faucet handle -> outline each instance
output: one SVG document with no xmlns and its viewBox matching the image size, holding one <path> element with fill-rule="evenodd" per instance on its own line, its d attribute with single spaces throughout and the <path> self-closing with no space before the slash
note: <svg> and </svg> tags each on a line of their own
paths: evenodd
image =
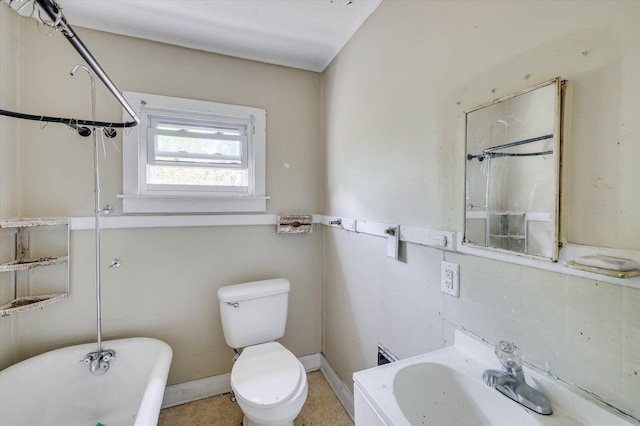
<svg viewBox="0 0 640 426">
<path fill-rule="evenodd" d="M 521 370 L 522 367 L 523 357 L 522 353 L 518 347 L 514 343 L 505 341 L 501 341 L 495 348 L 495 353 L 502 365 L 505 370 L 509 372 Z"/>
</svg>

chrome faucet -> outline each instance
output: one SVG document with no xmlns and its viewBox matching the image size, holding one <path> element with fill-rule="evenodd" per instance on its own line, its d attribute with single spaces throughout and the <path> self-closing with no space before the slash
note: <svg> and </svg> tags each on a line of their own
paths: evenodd
<svg viewBox="0 0 640 426">
<path fill-rule="evenodd" d="M 540 414 L 547 415 L 552 414 L 552 410 L 551 405 L 547 397 L 527 384 L 523 373 L 522 366 L 523 357 L 518 347 L 511 342 L 501 341 L 494 351 L 496 355 L 502 364 L 503 370 L 486 370 L 483 375 L 483 379 L 485 383 L 515 401 Z"/>
<path fill-rule="evenodd" d="M 88 353 L 83 360 L 82 360 L 84 364 L 89 365 L 90 372 L 95 375 L 101 375 L 107 372 L 110 366 L 109 362 L 112 357 L 115 357 L 115 351 L 109 349 L 107 350 L 102 350 L 94 352 Z"/>
</svg>

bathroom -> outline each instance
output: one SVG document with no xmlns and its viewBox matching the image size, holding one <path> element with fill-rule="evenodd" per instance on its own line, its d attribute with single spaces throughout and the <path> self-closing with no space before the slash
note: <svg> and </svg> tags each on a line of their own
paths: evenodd
<svg viewBox="0 0 640 426">
<path fill-rule="evenodd" d="M 618 284 L 514 262 L 514 255 L 496 259 L 401 241 L 398 260 L 387 256 L 386 238 L 315 223 L 312 234 L 276 234 L 274 224 L 261 222 L 262 215 L 303 214 L 419 227 L 461 234 L 464 230 L 465 188 L 464 111 L 556 77 L 568 80 L 569 110 L 565 112 L 561 189 L 562 243 L 618 250 L 619 256 L 640 261 L 640 169 L 636 164 L 640 154 L 640 83 L 640 3 L 632 1 L 575 2 L 382 1 L 326 68 L 314 71 L 265 63 L 78 27 L 78 33 L 121 90 L 267 109 L 266 211 L 212 215 L 205 226 L 196 226 L 191 215 L 155 215 L 135 224 L 123 211 L 123 156 L 107 141 L 107 157 L 101 157 L 101 199 L 116 208 L 102 233 L 103 262 L 121 258 L 121 268 L 102 268 L 103 333 L 106 339 L 135 336 L 155 337 L 174 349 L 168 387 L 229 374 L 234 352 L 225 344 L 216 293 L 224 285 L 285 276 L 291 283 L 287 332 L 280 342 L 298 357 L 321 354 L 338 378 L 337 394 L 347 405 L 353 390 L 352 373 L 377 365 L 377 344 L 382 344 L 401 359 L 451 346 L 455 330 L 461 327 L 495 345 L 501 340 L 515 341 L 529 362 L 599 396 L 622 411 L 640 419 L 640 286 Z M 1 118 L 0 136 L 0 219 L 51 217 L 86 218 L 93 214 L 92 145 L 64 126 Z M 91 108 L 87 80 L 69 76 L 69 69 L 81 60 L 60 34 L 43 35 L 34 21 L 19 17 L 4 4 L 0 5 L 0 81 L 2 108 L 54 116 L 85 117 Z M 86 221 L 70 221 L 69 298 L 46 307 L 0 319 L 0 369 L 53 349 L 93 341 L 95 332 L 93 233 Z M 440 292 L 442 260 L 460 265 L 460 295 L 455 298 Z M 97 111 L 102 120 L 122 121 L 122 109 L 101 84 L 97 85 Z M 114 144 L 123 146 L 120 132 Z"/>
</svg>

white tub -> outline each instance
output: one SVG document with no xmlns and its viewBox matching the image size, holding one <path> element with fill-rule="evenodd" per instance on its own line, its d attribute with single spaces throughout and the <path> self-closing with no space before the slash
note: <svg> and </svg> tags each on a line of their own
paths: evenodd
<svg viewBox="0 0 640 426">
<path fill-rule="evenodd" d="M 107 426 L 144 426 L 157 424 L 172 356 L 172 349 L 164 342 L 149 338 L 128 338 L 103 342 L 102 349 L 114 349 L 117 357 L 111 359 L 109 371 L 101 376 L 94 376 L 82 361 L 86 354 L 96 350 L 96 343 L 67 347 L 39 355 L 12 366 L 0 372 L 0 426 L 36 425 L 93 426 L 100 424 Z"/>
</svg>

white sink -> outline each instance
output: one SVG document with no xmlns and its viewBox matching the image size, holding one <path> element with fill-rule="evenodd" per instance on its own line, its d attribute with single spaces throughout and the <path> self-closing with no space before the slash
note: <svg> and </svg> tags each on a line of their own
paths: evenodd
<svg viewBox="0 0 640 426">
<path fill-rule="evenodd" d="M 404 367 L 396 372 L 393 382 L 393 388 L 396 401 L 405 418 L 413 425 L 429 424 L 442 425 L 486 425 L 499 424 L 538 425 L 521 407 L 514 404 L 503 404 L 504 396 L 480 382 L 442 364 L 423 362 Z M 495 412 L 495 406 L 503 406 Z"/>
<path fill-rule="evenodd" d="M 548 425 L 592 425 L 597 426 L 640 425 L 635 420 L 616 411 L 590 396 L 534 369 L 524 367 L 527 383 L 546 395 L 552 403 L 553 414 L 546 416 L 535 413 L 484 384 L 482 376 L 485 369 L 500 369 L 500 364 L 493 352 L 493 347 L 462 331 L 456 331 L 455 346 L 355 373 L 354 378 L 355 421 L 357 426 L 412 425 L 512 425 L 525 426 Z"/>
</svg>

